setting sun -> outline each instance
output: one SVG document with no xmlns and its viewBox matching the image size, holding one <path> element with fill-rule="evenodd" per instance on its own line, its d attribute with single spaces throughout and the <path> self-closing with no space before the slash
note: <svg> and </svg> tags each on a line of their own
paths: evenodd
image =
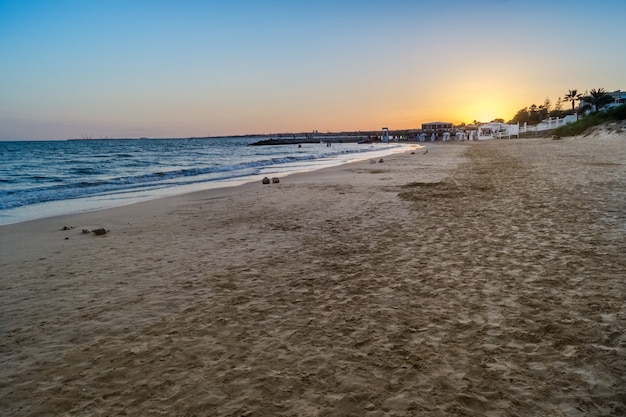
<svg viewBox="0 0 626 417">
<path fill-rule="evenodd" d="M 513 117 L 516 111 L 516 103 L 512 103 L 499 97 L 492 96 L 480 98 L 473 102 L 465 106 L 458 108 L 456 112 L 451 113 L 455 123 L 470 123 L 475 120 L 479 122 L 489 122 L 495 119 L 503 119 L 507 121 Z"/>
</svg>

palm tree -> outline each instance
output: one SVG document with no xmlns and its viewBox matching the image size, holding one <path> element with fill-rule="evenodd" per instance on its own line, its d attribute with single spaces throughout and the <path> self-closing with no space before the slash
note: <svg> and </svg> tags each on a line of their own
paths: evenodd
<svg viewBox="0 0 626 417">
<path fill-rule="evenodd" d="M 613 97 L 609 95 L 607 91 L 602 88 L 594 89 L 590 90 L 589 95 L 583 97 L 583 100 L 594 106 L 595 112 L 602 108 L 604 105 L 609 103 L 613 101 Z"/>
<path fill-rule="evenodd" d="M 564 96 L 563 100 L 566 101 L 571 101 L 572 103 L 572 114 L 576 113 L 575 112 L 575 101 L 579 100 L 584 96 L 575 89 L 572 90 L 569 90 L 567 94 Z"/>
</svg>

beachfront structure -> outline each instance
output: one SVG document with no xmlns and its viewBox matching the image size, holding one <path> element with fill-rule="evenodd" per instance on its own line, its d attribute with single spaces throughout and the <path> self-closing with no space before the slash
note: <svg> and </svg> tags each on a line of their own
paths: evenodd
<svg viewBox="0 0 626 417">
<path fill-rule="evenodd" d="M 429 140 L 432 142 L 442 139 L 445 140 L 449 140 L 450 133 L 453 129 L 453 124 L 448 122 L 432 122 L 428 123 L 422 123 L 422 133 L 420 136 L 420 141 Z"/>
<path fill-rule="evenodd" d="M 548 130 L 555 129 L 564 125 L 577 121 L 577 115 L 568 115 L 562 118 L 556 117 L 549 117 L 543 120 L 538 124 L 534 126 L 528 126 L 527 123 L 520 127 L 520 133 L 531 131 L 543 131 Z"/>
<path fill-rule="evenodd" d="M 458 141 L 462 141 L 467 140 L 465 139 L 471 140 L 470 137 L 469 133 L 468 133 L 464 131 L 457 131 L 455 134 L 455 139 Z"/>
<path fill-rule="evenodd" d="M 478 126 L 476 136 L 477 140 L 483 140 L 499 138 L 510 138 L 513 136 L 519 137 L 519 124 L 509 124 L 494 122 L 489 123 Z"/>
<path fill-rule="evenodd" d="M 624 92 L 620 90 L 616 90 L 616 91 L 610 93 L 606 93 L 609 95 L 613 98 L 613 102 L 606 105 L 605 104 L 605 108 L 617 107 L 622 105 L 626 103 L 626 92 Z"/>
<path fill-rule="evenodd" d="M 389 141 L 389 130 L 387 127 L 383 127 L 382 130 L 382 142 L 384 142 L 388 143 Z"/>
<path fill-rule="evenodd" d="M 450 131 L 454 128 L 452 123 L 444 122 L 429 122 L 431 123 L 426 123 L 422 124 L 422 131 L 425 132 L 439 132 L 439 131 L 443 132 Z"/>
<path fill-rule="evenodd" d="M 607 92 L 606 94 L 612 98 L 612 101 L 602 106 L 601 110 L 607 110 L 611 108 L 620 106 L 626 103 L 626 91 L 617 90 L 613 92 Z M 579 108 L 583 107 L 586 105 L 590 105 L 590 103 L 586 102 L 584 96 L 579 102 Z M 588 110 L 585 114 L 589 114 L 592 110 Z"/>
</svg>

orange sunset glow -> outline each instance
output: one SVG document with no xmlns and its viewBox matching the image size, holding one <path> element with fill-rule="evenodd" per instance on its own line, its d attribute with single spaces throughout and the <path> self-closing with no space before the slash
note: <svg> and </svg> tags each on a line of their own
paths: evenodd
<svg viewBox="0 0 626 417">
<path fill-rule="evenodd" d="M 471 2 L 451 0 L 443 2 L 347 2 L 249 2 L 217 4 L 210 2 L 41 2 L 1 2 L 0 7 L 0 47 L 3 51 L 0 82 L 0 139 L 58 139 L 88 135 L 112 137 L 173 137 L 284 132 L 379 130 L 382 125 L 395 129 L 419 128 L 422 123 L 439 120 L 462 124 L 499 118 L 510 120 L 519 109 L 550 98 L 553 104 L 570 89 L 586 90 L 601 87 L 611 91 L 623 88 L 626 56 L 614 53 L 613 45 L 624 39 L 621 17 L 626 15 L 625 2 L 567 2 L 568 8 L 557 3 L 486 0 Z M 592 30 L 573 42 L 563 35 L 563 21 L 570 27 L 584 27 L 590 21 L 602 21 L 602 31 Z M 105 31 L 92 30 L 100 25 L 113 29 Z M 530 30 L 529 21 L 543 30 Z"/>
</svg>

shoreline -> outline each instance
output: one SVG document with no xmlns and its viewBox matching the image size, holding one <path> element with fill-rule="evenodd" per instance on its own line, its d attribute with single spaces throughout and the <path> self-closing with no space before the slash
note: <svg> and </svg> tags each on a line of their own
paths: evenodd
<svg viewBox="0 0 626 417">
<path fill-rule="evenodd" d="M 626 310 L 623 301 L 626 241 L 625 138 L 599 134 L 589 138 L 527 139 L 428 145 L 428 152 L 402 153 L 385 157 L 383 162 L 362 161 L 281 178 L 280 184 L 254 183 L 144 202 L 124 207 L 0 226 L 0 314 L 3 318 L 0 336 L 0 413 L 8 416 L 54 414 L 102 415 L 107 414 L 356 416 L 535 415 L 602 416 L 623 413 Z M 102 227 L 110 231 L 105 235 L 82 234 L 81 230 Z"/>
<path fill-rule="evenodd" d="M 267 185 L 260 183 L 265 174 L 258 174 L 255 181 L 234 181 L 234 185 L 224 185 L 224 183 L 217 183 L 212 187 L 141 200 L 122 205 L 63 213 L 5 224 L 0 224 L 0 254 L 24 250 L 37 245 L 41 242 L 49 246 L 53 240 L 59 239 L 57 232 L 64 233 L 65 245 L 73 237 L 90 237 L 90 235 L 84 236 L 83 229 L 90 230 L 102 228 L 108 230 L 119 225 L 140 224 L 145 216 L 155 217 L 166 216 L 167 211 L 188 205 L 200 200 L 232 198 L 250 193 L 262 193 L 265 187 L 280 187 L 281 183 Z M 297 183 L 309 181 L 315 182 L 327 177 L 335 178 L 338 172 L 350 170 L 351 165 L 366 170 L 375 166 L 370 162 L 380 160 L 380 155 L 373 159 L 369 156 L 357 160 L 308 171 L 302 171 L 285 174 L 276 174 L 281 180 L 283 186 L 288 180 Z M 404 151 L 385 155 L 384 159 L 402 156 L 414 150 L 412 146 Z"/>
<path fill-rule="evenodd" d="M 0 210 L 0 226 L 68 214 L 74 214 L 126 206 L 142 202 L 163 198 L 175 197 L 186 194 L 210 189 L 236 187 L 249 182 L 261 181 L 264 176 L 280 177 L 300 173 L 304 173 L 368 159 L 384 157 L 397 153 L 402 153 L 421 145 L 418 144 L 404 144 L 393 147 L 377 146 L 371 151 L 360 153 L 349 152 L 329 158 L 316 158 L 303 160 L 296 163 L 289 163 L 282 165 L 271 165 L 260 169 L 259 173 L 242 176 L 234 176 L 218 179 L 181 184 L 170 186 L 166 184 L 156 184 L 151 188 L 138 190 L 126 189 L 105 191 L 100 193 L 61 200 L 45 201 L 33 204 Z"/>
</svg>

